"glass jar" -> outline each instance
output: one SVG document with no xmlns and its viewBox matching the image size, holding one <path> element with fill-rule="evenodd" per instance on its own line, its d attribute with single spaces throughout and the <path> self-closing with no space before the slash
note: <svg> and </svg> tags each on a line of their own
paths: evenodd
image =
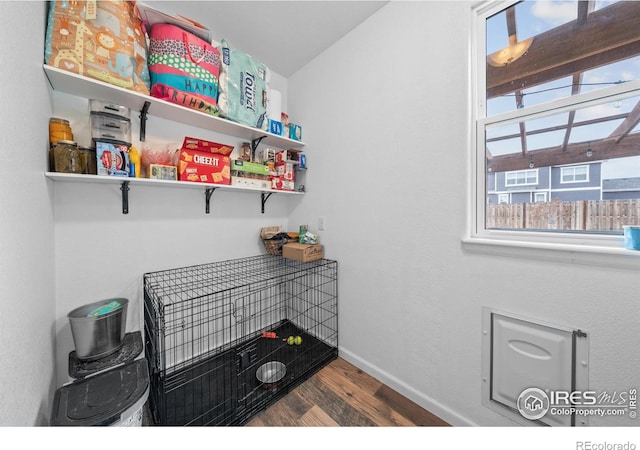
<svg viewBox="0 0 640 450">
<path fill-rule="evenodd" d="M 49 139 L 50 147 L 52 147 L 60 140 L 64 140 L 73 141 L 73 134 L 68 120 L 59 118 L 52 117 L 49 121 Z"/>
<path fill-rule="evenodd" d="M 74 173 L 83 173 L 83 168 L 81 156 L 76 142 L 67 140 L 58 140 L 54 146 L 50 149 L 50 169 L 55 172 Z"/>
<path fill-rule="evenodd" d="M 90 174 L 97 175 L 97 168 L 96 149 L 87 147 L 78 147 L 80 154 L 82 169 L 82 174 Z"/>
</svg>

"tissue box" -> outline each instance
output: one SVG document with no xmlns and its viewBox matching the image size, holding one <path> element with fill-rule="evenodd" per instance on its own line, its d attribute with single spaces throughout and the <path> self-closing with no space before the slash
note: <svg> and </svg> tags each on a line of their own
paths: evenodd
<svg viewBox="0 0 640 450">
<path fill-rule="evenodd" d="M 308 262 L 318 260 L 324 258 L 324 252 L 323 245 L 317 244 L 312 244 L 288 243 L 283 246 L 283 252 L 282 254 L 284 258 L 295 260 L 301 262 Z"/>
<path fill-rule="evenodd" d="M 228 185 L 231 181 L 230 158 L 226 156 L 193 150 L 181 149 L 178 164 L 178 175 L 180 181 L 187 181 L 211 183 Z"/>
</svg>

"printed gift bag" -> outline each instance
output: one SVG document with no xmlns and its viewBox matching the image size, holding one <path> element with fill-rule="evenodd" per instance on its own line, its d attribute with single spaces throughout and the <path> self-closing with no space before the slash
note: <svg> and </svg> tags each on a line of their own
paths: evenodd
<svg viewBox="0 0 640 450">
<path fill-rule="evenodd" d="M 148 95 L 150 82 L 147 64 L 147 51 L 145 34 L 137 10 L 135 1 L 98 1 L 57 0 L 50 1 L 45 46 L 45 63 L 51 66 Z"/>
<path fill-rule="evenodd" d="M 217 116 L 219 111 L 217 106 L 218 90 L 218 79 L 220 67 L 220 52 L 210 44 L 189 32 L 175 25 L 163 23 L 152 24 L 149 35 L 150 39 L 149 50 L 149 68 L 151 79 L 151 95 L 158 98 L 209 114 Z"/>
</svg>

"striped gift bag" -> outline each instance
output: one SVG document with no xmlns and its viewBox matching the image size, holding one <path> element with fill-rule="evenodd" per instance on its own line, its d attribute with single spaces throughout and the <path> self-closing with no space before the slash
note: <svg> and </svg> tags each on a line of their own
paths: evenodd
<svg viewBox="0 0 640 450">
<path fill-rule="evenodd" d="M 151 81 L 151 96 L 206 113 L 217 116 L 220 112 L 217 105 L 220 65 L 220 52 L 210 44 L 189 32 L 175 25 L 159 23 L 151 26 L 149 52 L 149 69 Z"/>
</svg>

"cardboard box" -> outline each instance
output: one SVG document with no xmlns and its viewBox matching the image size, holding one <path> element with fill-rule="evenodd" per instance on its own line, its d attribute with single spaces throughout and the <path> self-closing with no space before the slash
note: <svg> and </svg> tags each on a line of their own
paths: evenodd
<svg viewBox="0 0 640 450">
<path fill-rule="evenodd" d="M 299 125 L 290 123 L 289 126 L 289 138 L 293 140 L 300 141 L 302 140 L 302 127 Z"/>
<path fill-rule="evenodd" d="M 249 178 L 237 176 L 232 176 L 231 185 L 245 188 L 265 190 L 271 190 L 271 184 L 270 180 L 265 180 L 253 178 Z"/>
<path fill-rule="evenodd" d="M 270 163 L 275 163 L 276 159 L 276 150 L 271 148 L 263 148 L 258 150 L 256 156 L 256 162 L 264 164 Z"/>
<path fill-rule="evenodd" d="M 181 149 L 180 153 L 178 167 L 178 175 L 180 181 L 188 181 L 221 184 L 229 185 L 231 181 L 230 158 L 226 156 L 186 149 Z"/>
<path fill-rule="evenodd" d="M 275 190 L 290 191 L 295 191 L 295 186 L 294 181 L 286 180 L 280 177 L 271 177 L 271 189 Z"/>
<path fill-rule="evenodd" d="M 185 137 L 182 147 L 182 149 L 221 154 L 225 156 L 229 156 L 233 151 L 234 147 L 223 144 L 218 143 L 190 137 Z"/>
<path fill-rule="evenodd" d="M 258 163 L 254 163 L 240 160 L 233 160 L 232 163 L 231 170 L 238 173 L 246 173 L 258 175 L 263 176 L 268 178 L 271 173 L 269 167 L 263 164 Z"/>
<path fill-rule="evenodd" d="M 291 149 L 283 150 L 276 153 L 275 162 L 291 162 L 298 163 L 303 150 Z"/>
<path fill-rule="evenodd" d="M 126 143 L 117 141 L 99 140 L 94 140 L 96 149 L 97 167 L 97 175 L 118 176 L 129 177 L 129 154 L 130 146 Z"/>
<path fill-rule="evenodd" d="M 301 262 L 306 262 L 318 260 L 324 258 L 324 250 L 322 245 L 318 244 L 308 245 L 310 244 L 288 243 L 283 246 L 283 257 Z"/>
<path fill-rule="evenodd" d="M 168 180 L 177 180 L 177 167 L 172 165 L 150 164 L 147 170 L 148 170 L 147 177 L 151 179 Z"/>
<path fill-rule="evenodd" d="M 283 179 L 289 181 L 295 181 L 295 174 L 294 167 L 293 163 L 289 162 L 277 162 L 275 165 L 275 176 Z"/>
<path fill-rule="evenodd" d="M 283 130 L 283 126 L 282 122 L 269 119 L 269 132 L 276 135 L 282 136 Z"/>
</svg>

